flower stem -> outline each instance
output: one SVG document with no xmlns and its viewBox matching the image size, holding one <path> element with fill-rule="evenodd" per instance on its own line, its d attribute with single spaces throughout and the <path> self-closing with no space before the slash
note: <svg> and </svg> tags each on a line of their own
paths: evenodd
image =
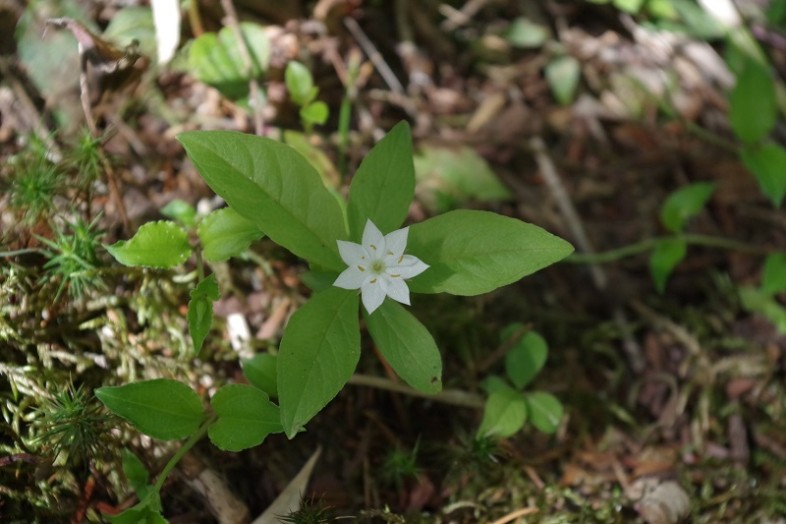
<svg viewBox="0 0 786 524">
<path fill-rule="evenodd" d="M 483 407 L 484 403 L 483 399 L 478 395 L 461 390 L 444 390 L 435 394 L 430 394 L 422 392 L 404 384 L 386 378 L 359 374 L 355 374 L 350 378 L 349 383 L 354 385 L 367 386 L 417 397 L 466 408 L 478 409 Z"/>
<path fill-rule="evenodd" d="M 166 479 L 177 464 L 185 455 L 205 434 L 210 426 L 215 422 L 216 418 L 214 415 L 210 415 L 200 427 L 188 439 L 177 451 L 170 459 L 164 467 L 159 475 L 154 487 L 157 493 L 160 491 Z"/>
<path fill-rule="evenodd" d="M 564 261 L 579 264 L 603 264 L 613 262 L 652 250 L 658 243 L 674 237 L 654 237 L 632 244 L 618 248 L 598 253 L 578 253 L 570 256 Z M 737 251 L 754 255 L 760 255 L 764 256 L 773 253 L 773 249 L 755 246 L 731 239 L 707 235 L 693 234 L 683 234 L 679 235 L 687 244 L 708 247 Z"/>
</svg>

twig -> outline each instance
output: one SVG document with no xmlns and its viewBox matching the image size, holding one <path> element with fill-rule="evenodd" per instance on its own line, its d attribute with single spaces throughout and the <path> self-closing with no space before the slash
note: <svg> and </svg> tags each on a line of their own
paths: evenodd
<svg viewBox="0 0 786 524">
<path fill-rule="evenodd" d="M 507 524 L 515 520 L 520 517 L 537 513 L 540 509 L 533 507 L 527 507 L 514 511 L 491 523 L 492 524 Z"/>
<path fill-rule="evenodd" d="M 452 31 L 469 22 L 475 14 L 477 14 L 490 0 L 468 0 L 460 10 L 457 10 L 444 3 L 440 5 L 440 12 L 448 18 L 441 24 L 442 29 L 446 31 Z"/>
<path fill-rule="evenodd" d="M 482 408 L 484 404 L 483 400 L 479 395 L 459 390 L 444 390 L 436 394 L 430 394 L 419 391 L 404 384 L 392 381 L 386 378 L 359 374 L 355 374 L 350 378 L 349 383 L 355 385 L 366 386 L 404 394 L 411 396 L 428 399 L 439 402 L 456 406 L 475 409 Z"/>
<path fill-rule="evenodd" d="M 375 46 L 363 31 L 357 22 L 352 18 L 347 17 L 343 20 L 345 25 L 383 78 L 391 90 L 398 94 L 405 94 L 404 88 Z"/>
<path fill-rule="evenodd" d="M 238 49 L 246 69 L 246 73 L 249 79 L 250 103 L 253 113 L 255 132 L 258 135 L 264 135 L 264 121 L 261 104 L 262 98 L 260 95 L 261 91 L 259 84 L 253 74 L 253 63 L 250 51 L 241 29 L 235 9 L 232 0 L 221 0 L 221 4 L 227 16 L 227 23 L 232 30 L 238 43 Z"/>
<path fill-rule="evenodd" d="M 580 250 L 590 254 L 594 251 L 588 238 L 580 218 L 573 205 L 554 165 L 546 150 L 544 142 L 538 135 L 529 139 L 529 144 L 546 184 L 556 201 Z M 640 347 L 633 337 L 624 310 L 618 306 L 615 306 L 611 315 L 623 335 L 623 346 L 632 369 L 638 373 L 644 369 L 645 364 Z M 596 289 L 602 292 L 606 291 L 608 284 L 608 277 L 606 273 L 600 266 L 591 265 L 589 269 L 591 277 Z"/>
</svg>

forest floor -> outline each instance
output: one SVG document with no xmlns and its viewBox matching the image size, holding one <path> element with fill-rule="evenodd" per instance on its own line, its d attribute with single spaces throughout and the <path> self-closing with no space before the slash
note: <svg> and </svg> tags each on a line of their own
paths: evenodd
<svg viewBox="0 0 786 524">
<path fill-rule="evenodd" d="M 81 35 L 83 52 L 96 60 L 88 66 L 89 104 L 97 132 L 96 178 L 83 184 L 85 119 L 78 47 L 71 30 L 46 24 L 47 19 L 71 16 L 121 49 L 136 37 L 141 55 L 156 56 L 147 2 L 12 2 L 0 2 L 0 351 L 0 385 L 4 430 L 0 438 L 0 520 L 7 522 L 96 522 L 135 503 L 120 473 L 120 447 L 130 447 L 155 474 L 175 447 L 138 436 L 120 421 L 96 454 L 63 453 L 45 435 L 52 399 L 71 384 L 91 389 L 165 375 L 187 381 L 206 396 L 214 385 L 242 379 L 239 361 L 250 353 L 276 348 L 286 321 L 310 293 L 300 280 L 306 265 L 264 238 L 245 257 L 213 266 L 222 290 L 211 335 L 196 358 L 187 347 L 185 311 L 194 264 L 172 271 L 122 269 L 104 252 L 99 254 L 101 286 L 87 280 L 78 294 L 47 266 L 46 244 L 95 219 L 103 245 L 130 238 L 141 224 L 163 218 L 161 209 L 177 198 L 201 210 L 219 205 L 174 137 L 186 130 L 225 129 L 289 138 L 343 192 L 342 170 L 351 174 L 375 141 L 402 119 L 412 124 L 418 185 L 409 223 L 456 207 L 486 209 L 531 222 L 573 243 L 577 255 L 521 281 L 480 297 L 424 296 L 411 309 L 433 333 L 443 355 L 445 388 L 480 395 L 485 377 L 501 373 L 510 342 L 499 335 L 512 323 L 540 333 L 549 344 L 549 360 L 531 387 L 557 396 L 566 410 L 556 433 L 544 434 L 530 425 L 506 439 L 476 439 L 482 411 L 353 381 L 293 441 L 276 434 L 254 449 L 232 455 L 202 441 L 165 484 L 162 494 L 164 513 L 171 523 L 248 522 L 264 512 L 289 484 L 304 501 L 291 522 L 329 522 L 348 516 L 360 522 L 556 523 L 786 522 L 786 339 L 766 317 L 744 305 L 740 290 L 759 284 L 764 255 L 786 246 L 786 216 L 767 201 L 738 157 L 726 117 L 732 77 L 723 61 L 723 40 L 697 36 L 651 13 L 631 15 L 609 6 L 575 0 L 561 2 L 408 0 L 236 1 L 237 19 L 229 21 L 217 1 L 203 1 L 183 14 L 182 48 L 169 65 L 104 52 L 93 37 Z M 238 21 L 264 25 L 271 47 L 269 68 L 256 82 L 266 98 L 255 110 L 201 80 L 187 54 L 193 38 Z M 685 232 L 722 241 L 693 245 L 659 293 L 648 266 L 652 239 L 669 234 L 660 222 L 660 208 L 671 192 L 694 182 L 714 182 L 713 196 Z M 305 131 L 284 86 L 284 66 L 293 58 L 307 65 L 331 114 L 326 123 Z M 366 342 L 358 374 L 397 380 Z M 28 171 L 52 172 L 24 196 L 19 180 Z M 320 456 L 304 478 L 295 475 L 318 449 Z M 349 133 L 340 134 L 342 106 L 351 111 Z M 237 320 L 251 340 L 238 342 Z M 576 59 L 560 70 L 562 57 Z"/>
</svg>

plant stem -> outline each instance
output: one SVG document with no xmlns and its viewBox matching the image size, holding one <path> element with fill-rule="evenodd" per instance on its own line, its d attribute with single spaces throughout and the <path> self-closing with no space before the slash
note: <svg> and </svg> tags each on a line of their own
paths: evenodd
<svg viewBox="0 0 786 524">
<path fill-rule="evenodd" d="M 43 254 L 43 251 L 41 249 L 33 248 L 27 248 L 25 249 L 21 249 L 10 251 L 0 252 L 0 258 L 7 258 L 27 254 L 37 254 L 35 253 Z"/>
<path fill-rule="evenodd" d="M 340 108 L 338 127 L 339 137 L 339 155 L 338 162 L 339 176 L 343 182 L 347 174 L 347 157 L 349 142 L 349 131 L 351 116 L 352 104 L 357 94 L 357 89 L 355 84 L 359 73 L 359 58 L 353 55 L 348 59 L 345 91 Z"/>
<path fill-rule="evenodd" d="M 350 378 L 349 383 L 351 384 L 372 387 L 389 391 L 406 394 L 411 396 L 428 399 L 446 404 L 475 409 L 482 408 L 484 404 L 483 399 L 478 395 L 461 390 L 444 390 L 435 394 L 430 394 L 422 392 L 404 384 L 396 382 L 386 378 L 359 374 L 355 374 Z"/>
<path fill-rule="evenodd" d="M 188 439 L 169 460 L 162 470 L 154 486 L 155 492 L 160 492 L 164 482 L 172 470 L 183 457 L 205 434 L 210 426 L 215 422 L 216 418 L 214 415 L 210 415 L 194 434 L 192 434 Z"/>
<path fill-rule="evenodd" d="M 619 248 L 597 253 L 580 253 L 569 256 L 566 261 L 571 263 L 584 264 L 602 264 L 609 263 L 646 252 L 652 249 L 660 242 L 674 237 L 665 236 L 651 238 Z M 688 244 L 737 251 L 755 255 L 770 255 L 775 250 L 751 245 L 735 240 L 707 235 L 695 234 L 683 234 L 678 236 Z"/>
</svg>

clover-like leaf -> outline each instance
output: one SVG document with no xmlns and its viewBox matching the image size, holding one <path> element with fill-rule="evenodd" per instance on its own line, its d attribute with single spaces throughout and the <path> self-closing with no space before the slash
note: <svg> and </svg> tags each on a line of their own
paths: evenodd
<svg viewBox="0 0 786 524">
<path fill-rule="evenodd" d="M 536 428 L 545 433 L 554 433 L 558 428 L 563 415 L 563 407 L 559 400 L 552 394 L 540 391 L 531 393 L 525 395 L 526 403 L 528 407 L 529 420 Z"/>
<path fill-rule="evenodd" d="M 511 382 L 516 388 L 521 389 L 531 382 L 543 367 L 547 358 L 548 352 L 548 346 L 544 338 L 533 330 L 524 335 L 520 341 L 507 352 L 505 359 L 505 363 L 506 373 Z"/>
<path fill-rule="evenodd" d="M 280 421 L 279 408 L 270 402 L 268 397 L 263 391 L 252 386 L 240 384 L 222 386 L 210 400 L 214 411 L 218 418 L 208 429 L 208 435 L 213 444 L 225 451 L 240 451 L 261 444 L 267 435 L 283 431 Z"/>
<path fill-rule="evenodd" d="M 271 397 L 277 397 L 277 357 L 268 353 L 260 353 L 249 359 L 243 360 L 242 365 L 243 372 L 249 383 L 261 390 Z"/>
<path fill-rule="evenodd" d="M 194 433 L 204 419 L 202 403 L 198 395 L 186 385 L 178 381 L 167 379 L 155 379 L 114 387 L 103 387 L 95 390 L 96 397 L 110 410 L 128 421 L 141 432 L 154 438 L 165 440 L 182 439 Z"/>
<path fill-rule="evenodd" d="M 504 438 L 512 435 L 519 431 L 527 421 L 527 404 L 523 395 L 509 387 L 497 388 L 488 397 L 484 407 L 484 413 L 482 421 L 477 433 L 477 437 L 493 437 Z"/>
</svg>

